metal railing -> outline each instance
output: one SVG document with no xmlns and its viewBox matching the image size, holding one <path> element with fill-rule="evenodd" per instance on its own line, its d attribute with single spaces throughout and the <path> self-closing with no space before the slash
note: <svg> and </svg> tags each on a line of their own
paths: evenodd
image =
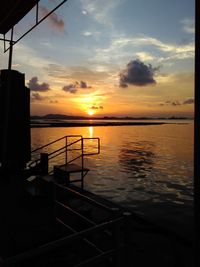
<svg viewBox="0 0 200 267">
<path fill-rule="evenodd" d="M 111 227 L 114 231 L 113 232 L 113 237 L 115 241 L 113 249 L 99 253 L 99 255 L 89 259 L 85 262 L 82 262 L 75 266 L 85 266 L 88 264 L 95 263 L 107 259 L 111 256 L 113 257 L 117 264 L 114 266 L 120 266 L 120 246 L 121 248 L 119 236 L 120 233 L 119 228 L 124 222 L 124 218 L 123 216 L 116 219 L 93 226 L 85 230 L 81 231 L 77 233 L 72 233 L 72 234 L 40 246 L 36 248 L 32 249 L 28 251 L 6 259 L 3 262 L 3 266 L 9 266 L 14 264 L 18 264 L 35 259 L 34 260 L 42 256 L 44 256 L 55 251 L 75 242 L 82 240 L 86 238 L 92 234 L 95 234 L 105 230 Z"/>
<path fill-rule="evenodd" d="M 83 179 L 86 173 L 84 171 L 84 157 L 87 156 L 96 155 L 100 153 L 100 139 L 95 137 L 93 138 L 83 138 L 82 135 L 67 135 L 42 146 L 32 151 L 31 154 L 33 157 L 35 153 L 40 158 L 35 159 L 28 164 L 28 168 L 29 168 L 32 174 L 39 172 L 39 174 L 51 174 L 52 172 L 49 167 L 49 161 L 63 154 L 65 154 L 64 159 L 64 164 L 60 164 L 60 166 L 63 166 L 71 163 L 77 161 L 75 160 L 81 159 L 80 166 L 82 171 L 81 172 L 81 181 L 83 181 Z M 95 148 L 97 150 L 94 152 L 85 152 L 84 141 L 86 141 L 87 140 L 96 140 L 97 144 Z M 65 144 L 58 148 L 50 152 L 43 152 L 45 148 L 46 149 L 48 150 L 51 145 L 57 145 L 62 139 L 65 143 Z M 71 152 L 72 151 L 80 151 L 79 155 L 74 157 L 71 159 L 69 159 L 69 152 Z M 78 147 L 71 147 L 76 144 L 80 144 L 80 146 Z M 73 140 L 70 141 L 70 139 L 73 139 Z M 76 140 L 74 140 L 75 137 Z"/>
</svg>

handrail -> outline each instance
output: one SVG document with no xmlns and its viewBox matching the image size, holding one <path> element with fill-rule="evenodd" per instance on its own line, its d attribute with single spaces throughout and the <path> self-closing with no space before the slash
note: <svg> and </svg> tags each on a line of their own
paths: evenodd
<svg viewBox="0 0 200 267">
<path fill-rule="evenodd" d="M 75 141 L 70 143 L 66 146 L 65 144 L 65 146 L 54 151 L 48 154 L 48 156 L 50 156 L 56 153 L 57 152 L 61 151 L 63 149 L 67 148 L 67 147 L 72 145 L 80 141 L 81 139 L 82 141 L 82 135 L 66 135 L 68 136 L 64 136 L 51 142 L 36 149 L 32 151 L 31 150 L 31 154 L 35 153 L 35 152 L 40 150 L 53 144 L 60 141 L 61 140 L 72 137 L 81 137 L 81 138 Z M 35 163 L 39 162 L 40 160 L 41 159 L 37 159 L 28 164 L 29 168 L 31 166 Z M 65 152 L 64 150 L 63 152 L 58 154 L 58 155 L 55 156 L 57 156 L 61 154 Z M 49 158 L 51 159 L 54 157 Z"/>
<path fill-rule="evenodd" d="M 82 139 L 82 135 L 67 135 L 69 136 L 64 136 L 51 142 L 36 149 L 30 152 L 33 153 L 46 147 L 59 141 L 66 138 L 67 137 L 81 137 Z"/>
<path fill-rule="evenodd" d="M 56 183 L 55 184 L 56 186 L 62 189 L 73 196 L 77 196 L 75 197 L 78 198 L 89 203 L 106 211 L 112 211 L 113 213 L 113 214 L 117 212 L 118 212 L 118 208 L 112 207 L 110 207 L 106 205 L 94 200 L 93 198 L 89 198 L 88 196 L 82 194 L 77 191 L 73 190 L 72 188 L 66 187 L 60 184 Z"/>
<path fill-rule="evenodd" d="M 89 229 L 84 230 L 77 233 L 74 233 L 70 235 L 56 240 L 40 246 L 36 248 L 32 249 L 28 251 L 6 259 L 4 262 L 4 265 L 11 266 L 8 264 L 13 264 L 21 262 L 32 259 L 38 256 L 44 255 L 45 253 L 49 253 L 56 250 L 65 245 L 69 244 L 74 241 L 80 240 L 92 234 L 97 232 L 102 231 L 113 225 L 117 225 L 116 224 L 120 225 L 124 221 L 124 217 L 119 217 L 119 218 L 106 222 L 100 224 L 89 228 Z"/>
<path fill-rule="evenodd" d="M 77 160 L 77 159 L 82 157 L 82 155 L 80 155 L 67 162 L 67 164 L 69 164 L 74 161 Z M 65 165 L 64 163 L 63 165 Z"/>
<path fill-rule="evenodd" d="M 83 189 L 83 182 L 84 176 L 88 173 L 86 172 L 85 174 L 84 163 L 84 156 L 96 155 L 100 153 L 100 139 L 96 137 L 92 138 L 83 138 L 82 135 L 67 135 L 40 147 L 32 151 L 32 154 L 62 140 L 65 140 L 65 145 L 51 152 L 45 152 L 40 154 L 40 158 L 38 158 L 30 162 L 28 165 L 29 168 L 37 168 L 34 170 L 38 173 L 49 174 L 53 172 L 49 171 L 49 167 L 48 161 L 58 156 L 65 153 L 65 163 L 60 165 L 62 166 L 66 164 L 69 164 L 80 158 L 81 158 L 81 186 Z M 95 150 L 96 148 L 97 152 L 87 153 L 84 152 L 85 149 L 84 144 L 84 140 L 97 140 L 97 148 L 95 144 Z M 71 151 L 81 151 L 80 155 L 76 156 L 72 159 L 68 159 L 68 152 L 70 152 Z M 73 145 L 78 143 L 81 142 L 80 147 L 76 148 L 78 147 L 71 148 L 72 144 Z M 69 138 L 76 138 L 74 142 L 73 140 L 68 142 Z M 36 167 L 38 166 L 39 168 Z"/>
</svg>

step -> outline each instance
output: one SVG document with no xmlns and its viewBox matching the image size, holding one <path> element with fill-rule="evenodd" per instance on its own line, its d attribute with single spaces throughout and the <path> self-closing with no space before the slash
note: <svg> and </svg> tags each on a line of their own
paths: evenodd
<svg viewBox="0 0 200 267">
<path fill-rule="evenodd" d="M 60 165 L 54 166 L 54 171 L 55 169 L 66 173 L 66 174 L 73 173 L 84 172 L 88 172 L 89 170 L 89 169 L 84 167 L 83 169 L 81 166 L 80 166 L 76 164 L 72 163 L 70 164 Z"/>
<path fill-rule="evenodd" d="M 73 163 L 69 164 L 61 165 L 54 166 L 54 176 L 56 180 L 59 184 L 64 184 L 68 186 L 71 183 L 77 182 L 81 182 L 81 187 L 83 190 L 84 184 L 84 178 L 87 173 L 90 170 L 87 168 L 83 168 L 83 167 Z M 81 178 L 74 180 L 70 179 L 72 178 L 71 175 L 73 173 L 79 173 L 81 174 Z"/>
</svg>

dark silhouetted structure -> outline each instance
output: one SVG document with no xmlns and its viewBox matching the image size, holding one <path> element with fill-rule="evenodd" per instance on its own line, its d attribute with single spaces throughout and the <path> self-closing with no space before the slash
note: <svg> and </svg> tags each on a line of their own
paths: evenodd
<svg viewBox="0 0 200 267">
<path fill-rule="evenodd" d="M 2 167 L 2 169 L 8 172 L 18 171 L 25 167 L 26 163 L 30 160 L 30 125 L 29 127 L 30 119 L 30 91 L 25 85 L 25 75 L 17 71 L 13 70 L 9 70 L 1 70 L 0 75 L 0 160 Z"/>
</svg>

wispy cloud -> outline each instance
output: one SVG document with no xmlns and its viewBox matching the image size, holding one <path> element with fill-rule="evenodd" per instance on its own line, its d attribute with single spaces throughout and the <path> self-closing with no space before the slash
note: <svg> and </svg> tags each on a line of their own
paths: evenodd
<svg viewBox="0 0 200 267">
<path fill-rule="evenodd" d="M 92 34 L 92 32 L 88 31 L 84 31 L 83 34 L 85 36 L 91 36 Z"/>
<path fill-rule="evenodd" d="M 170 60 L 192 58 L 194 57 L 194 43 L 192 42 L 185 44 L 180 44 L 163 42 L 158 39 L 152 37 L 146 36 L 140 36 L 138 37 L 120 37 L 111 41 L 110 45 L 105 48 L 97 48 L 95 51 L 95 55 L 93 59 L 94 60 L 101 62 L 103 61 L 108 63 L 117 60 L 121 59 L 126 58 L 131 54 L 137 56 L 141 60 L 145 60 L 150 61 L 155 60 L 159 62 L 168 61 Z M 154 56 L 144 50 L 147 48 L 152 49 L 159 51 Z M 141 53 L 141 46 L 143 51 Z"/>
<path fill-rule="evenodd" d="M 80 0 L 83 9 L 82 13 L 91 17 L 97 22 L 101 24 L 108 25 L 112 26 L 112 22 L 111 15 L 112 11 L 122 3 L 122 1 L 120 0 L 100 0 L 102 1 L 96 0 Z"/>
<path fill-rule="evenodd" d="M 195 30 L 195 26 L 194 19 L 186 18 L 181 21 L 181 22 L 183 29 L 182 27 L 183 31 L 185 31 L 187 33 L 194 34 Z"/>
<path fill-rule="evenodd" d="M 137 52 L 136 55 L 141 61 L 151 61 L 155 59 L 155 56 L 154 56 L 148 52 L 143 51 L 141 52 Z"/>
<path fill-rule="evenodd" d="M 186 99 L 183 103 L 184 105 L 193 104 L 194 104 L 194 98 L 188 98 L 190 99 Z"/>
<path fill-rule="evenodd" d="M 60 31 L 64 31 L 64 27 L 65 25 L 63 19 L 59 18 L 59 17 L 56 13 L 52 13 L 48 18 L 48 22 L 49 21 L 51 26 L 56 29 Z M 45 16 L 52 10 L 50 10 L 44 6 L 40 6 L 40 10 L 43 16 Z"/>
<path fill-rule="evenodd" d="M 187 99 L 182 101 L 178 100 L 168 100 L 163 103 L 158 104 L 161 106 L 176 106 L 174 107 L 179 106 L 186 105 L 190 105 L 194 104 L 194 98 L 189 98 Z"/>
</svg>

